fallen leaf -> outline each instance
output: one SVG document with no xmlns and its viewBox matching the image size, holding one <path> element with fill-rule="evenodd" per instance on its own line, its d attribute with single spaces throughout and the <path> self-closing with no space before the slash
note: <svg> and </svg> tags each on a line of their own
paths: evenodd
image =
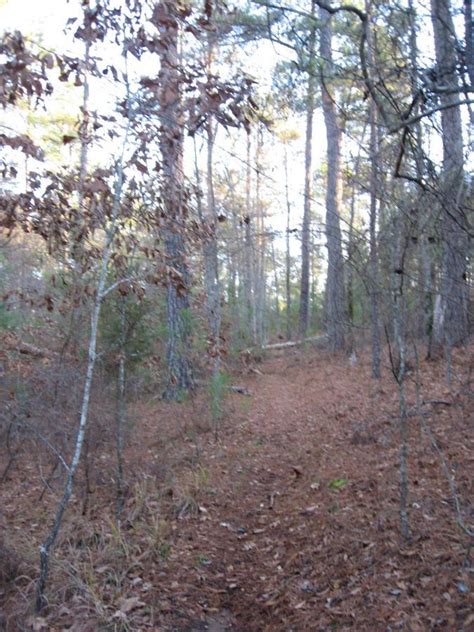
<svg viewBox="0 0 474 632">
<path fill-rule="evenodd" d="M 145 603 L 141 601 L 138 597 L 130 597 L 132 598 L 123 599 L 120 604 L 119 612 L 123 614 L 128 614 L 133 611 L 146 605 Z"/>
</svg>

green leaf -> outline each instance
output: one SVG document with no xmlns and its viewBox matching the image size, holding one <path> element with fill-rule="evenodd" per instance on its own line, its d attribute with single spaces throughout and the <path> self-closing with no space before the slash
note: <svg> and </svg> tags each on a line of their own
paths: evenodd
<svg viewBox="0 0 474 632">
<path fill-rule="evenodd" d="M 346 478 L 337 478 L 329 482 L 328 487 L 333 490 L 337 490 L 341 489 L 347 485 L 348 481 Z"/>
</svg>

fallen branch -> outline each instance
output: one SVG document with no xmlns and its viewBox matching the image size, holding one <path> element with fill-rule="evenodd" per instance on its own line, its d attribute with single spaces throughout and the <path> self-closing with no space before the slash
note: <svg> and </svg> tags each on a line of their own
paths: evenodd
<svg viewBox="0 0 474 632">
<path fill-rule="evenodd" d="M 264 345 L 260 347 L 254 347 L 246 349 L 241 353 L 246 354 L 251 354 L 253 350 L 257 349 L 262 350 L 273 350 L 289 348 L 296 347 L 306 343 L 312 343 L 327 342 L 327 335 L 319 335 L 293 341 L 288 341 L 279 343 L 275 343 Z"/>
<path fill-rule="evenodd" d="M 19 341 L 17 345 L 16 344 L 16 349 L 22 354 L 29 355 L 40 358 L 49 357 L 55 353 L 49 350 L 37 347 L 31 344 Z"/>
<path fill-rule="evenodd" d="M 452 406 L 453 402 L 448 401 L 444 400 L 424 400 L 421 405 L 439 405 Z"/>
<path fill-rule="evenodd" d="M 241 386 L 229 386 L 227 387 L 230 391 L 247 396 L 251 396 L 251 394 L 249 390 L 245 387 Z"/>
<path fill-rule="evenodd" d="M 8 334 L 8 335 L 2 337 L 3 344 L 7 349 L 15 351 L 25 355 L 29 355 L 35 357 L 40 358 L 51 357 L 57 353 L 48 349 L 41 348 L 29 343 L 19 340 L 16 336 Z"/>
<path fill-rule="evenodd" d="M 288 342 L 277 343 L 265 345 L 260 348 L 264 350 L 269 350 L 280 349 L 289 348 L 297 346 L 302 343 L 299 341 L 286 341 Z"/>
</svg>

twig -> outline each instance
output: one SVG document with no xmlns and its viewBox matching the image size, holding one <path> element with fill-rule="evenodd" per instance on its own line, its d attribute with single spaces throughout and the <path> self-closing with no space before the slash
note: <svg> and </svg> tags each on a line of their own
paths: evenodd
<svg viewBox="0 0 474 632">
<path fill-rule="evenodd" d="M 462 531 L 471 537 L 474 537 L 474 531 L 472 530 L 465 524 L 457 491 L 455 479 L 450 470 L 449 464 L 436 439 L 423 416 L 420 416 L 420 422 L 422 427 L 429 439 L 433 448 L 439 456 L 446 478 L 448 482 L 456 514 L 456 522 Z"/>
<path fill-rule="evenodd" d="M 132 276 L 127 278 L 122 278 L 118 280 L 106 288 L 101 292 L 101 299 L 105 298 L 105 297 L 115 289 L 122 284 L 127 284 L 136 280 L 140 279 L 141 278 L 136 276 Z"/>
<path fill-rule="evenodd" d="M 424 118 L 431 116 L 436 113 L 453 107 L 458 107 L 462 105 L 468 105 L 474 103 L 472 99 L 464 99 L 456 102 L 438 106 L 407 119 L 400 122 L 393 126 L 388 129 L 388 134 L 393 134 L 418 122 Z"/>
<path fill-rule="evenodd" d="M 44 435 L 33 426 L 27 422 L 22 420 L 17 421 L 18 426 L 23 426 L 29 430 L 37 436 L 45 445 L 57 458 L 63 466 L 68 473 L 71 469 L 63 457 L 60 453 L 49 441 Z"/>
<path fill-rule="evenodd" d="M 454 405 L 453 402 L 448 401 L 444 400 L 423 400 L 422 405 L 441 405 L 450 406 Z"/>
</svg>

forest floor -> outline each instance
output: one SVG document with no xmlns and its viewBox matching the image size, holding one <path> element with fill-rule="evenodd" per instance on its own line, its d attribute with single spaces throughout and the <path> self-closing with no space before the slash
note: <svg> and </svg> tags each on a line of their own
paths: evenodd
<svg viewBox="0 0 474 632">
<path fill-rule="evenodd" d="M 459 519 L 473 525 L 474 442 L 473 358 L 472 349 L 455 352 L 451 386 L 447 387 L 443 363 L 421 362 L 420 407 L 416 407 L 415 368 L 406 376 L 409 435 L 409 540 L 400 538 L 399 497 L 399 405 L 397 384 L 386 366 L 381 381 L 370 378 L 370 358 L 362 356 L 354 367 L 345 356 L 334 357 L 321 350 L 277 352 L 262 362 L 233 373 L 232 383 L 246 387 L 251 395 L 232 393 L 225 398 L 218 441 L 210 430 L 206 392 L 182 404 L 167 404 L 156 398 L 133 404 L 128 411 L 133 422 L 125 460 L 128 491 L 119 526 L 113 516 L 113 485 L 104 473 L 113 462 L 112 449 L 99 456 L 92 479 L 90 498 L 85 512 L 70 510 L 57 548 L 48 593 L 50 608 L 39 618 L 27 611 L 34 593 L 35 556 L 55 501 L 54 494 L 38 509 L 38 488 L 32 490 L 25 467 L 3 486 L 2 522 L 10 547 L 18 552 L 21 575 L 0 588 L 5 610 L 4 630 L 130 630 L 244 632 L 353 630 L 358 631 L 474 631 L 472 538 L 457 525 Z"/>
</svg>

